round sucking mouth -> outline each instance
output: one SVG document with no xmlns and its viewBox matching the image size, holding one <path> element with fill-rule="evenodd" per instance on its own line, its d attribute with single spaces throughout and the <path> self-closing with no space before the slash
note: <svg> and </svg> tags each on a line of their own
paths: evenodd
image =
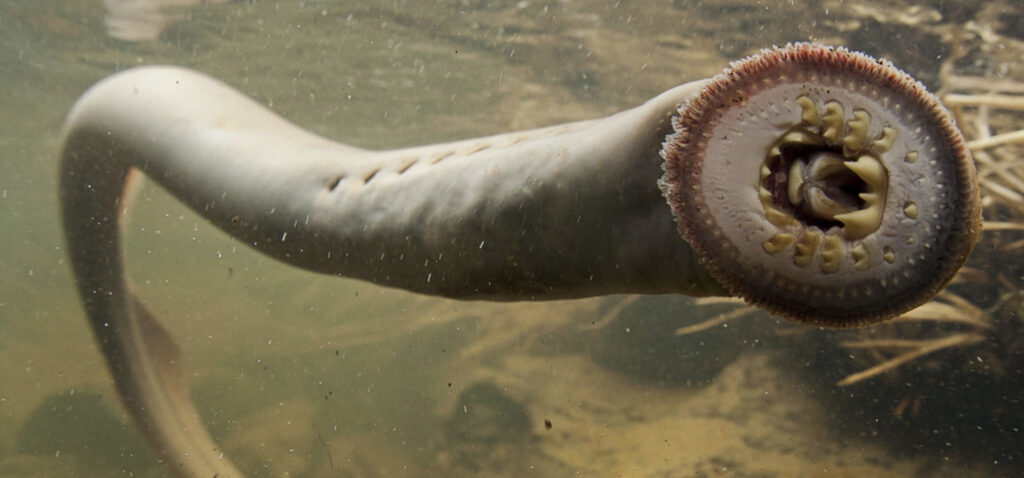
<svg viewBox="0 0 1024 478">
<path fill-rule="evenodd" d="M 963 264 L 980 231 L 980 210 L 973 163 L 948 112 L 920 84 L 890 64 L 842 49 L 809 44 L 796 44 L 770 50 L 732 65 L 680 109 L 675 131 L 664 144 L 665 173 L 661 184 L 685 239 L 692 245 L 713 277 L 733 293 L 786 318 L 818 325 L 846 328 L 887 319 L 913 308 L 934 296 Z"/>
<path fill-rule="evenodd" d="M 862 239 L 879 229 L 884 212 L 889 180 L 888 172 L 879 157 L 892 148 L 897 132 L 891 126 L 885 126 L 877 140 L 868 141 L 870 116 L 865 110 L 856 110 L 851 120 L 847 123 L 841 103 L 827 102 L 823 113 L 809 96 L 801 95 L 795 100 L 801 109 L 801 122 L 781 135 L 769 149 L 761 166 L 758 192 L 766 219 L 780 229 L 761 245 L 768 254 L 781 253 L 799 239 L 793 250 L 793 263 L 804 268 L 813 262 L 815 253 L 820 253 L 819 270 L 825 273 L 837 273 L 841 264 L 842 240 Z M 854 269 L 863 270 L 869 266 L 868 255 L 862 244 L 855 246 Z M 891 263 L 895 258 L 890 250 L 884 255 Z"/>
</svg>

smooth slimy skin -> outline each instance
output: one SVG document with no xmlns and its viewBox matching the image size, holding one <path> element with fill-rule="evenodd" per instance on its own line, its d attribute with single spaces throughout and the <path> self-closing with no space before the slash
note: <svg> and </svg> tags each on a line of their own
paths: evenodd
<svg viewBox="0 0 1024 478">
<path fill-rule="evenodd" d="M 865 88 L 843 93 L 841 61 L 826 87 L 814 87 L 815 76 L 800 77 L 805 87 L 783 84 L 765 59 L 779 58 L 791 74 L 800 64 L 785 61 L 824 54 L 825 46 L 795 45 L 746 60 L 714 79 L 680 85 L 633 109 L 604 118 L 484 138 L 390 151 L 365 151 L 319 137 L 289 123 L 227 85 L 194 71 L 172 67 L 142 67 L 107 78 L 87 91 L 70 112 L 64 128 L 60 188 L 63 221 L 72 267 L 86 312 L 124 404 L 162 459 L 182 477 L 242 477 L 206 432 L 190 400 L 174 340 L 132 294 L 124 273 L 119 226 L 125 186 L 132 171 L 140 172 L 238 240 L 274 258 L 302 268 L 442 297 L 507 301 L 575 298 L 616 293 L 715 295 L 735 294 L 789 318 L 818 325 L 847 326 L 885 319 L 927 300 L 953 276 L 978 236 L 977 189 L 963 157 L 945 154 L 961 145 L 947 123 L 914 109 L 914 126 L 943 134 L 937 147 L 907 142 L 907 128 L 895 124 L 899 115 L 868 111 Z M 917 261 L 939 275 L 919 284 L 906 280 L 891 300 L 873 295 L 868 308 L 834 288 L 871 282 L 873 273 L 887 279 Z M 751 62 L 759 66 L 743 78 L 765 75 L 784 96 L 777 107 L 768 95 L 720 96 L 738 90 L 729 82 Z M 902 231 L 932 220 L 928 248 L 908 248 Z M 928 179 L 925 186 L 945 188 L 938 200 L 918 195 L 905 171 Z M 779 275 L 787 280 L 774 298 L 771 286 Z M 903 102 L 898 91 L 879 105 Z M 743 267 L 763 275 L 750 280 Z M 802 286 L 820 293 L 801 294 Z M 896 164 L 889 151 L 901 153 Z"/>
<path fill-rule="evenodd" d="M 618 293 L 724 294 L 704 270 L 688 245 L 682 240 L 656 183 L 662 172 L 659 151 L 678 107 L 702 85 L 702 81 L 677 87 L 632 110 L 601 119 L 479 139 L 385 152 L 367 151 L 332 142 L 301 130 L 224 84 L 191 70 L 150 66 L 115 75 L 94 86 L 76 104 L 65 125 L 61 183 L 64 226 L 80 295 L 124 402 L 167 463 L 184 476 L 239 476 L 205 433 L 180 378 L 179 358 L 172 340 L 132 296 L 123 274 L 118 225 L 121 198 L 128 172 L 136 168 L 234 237 L 266 254 L 304 269 L 353 277 L 422 293 L 464 299 L 515 300 L 558 299 Z"/>
</svg>

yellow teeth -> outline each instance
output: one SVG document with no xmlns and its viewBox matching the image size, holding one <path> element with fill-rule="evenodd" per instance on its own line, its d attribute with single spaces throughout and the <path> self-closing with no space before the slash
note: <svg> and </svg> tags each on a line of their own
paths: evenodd
<svg viewBox="0 0 1024 478">
<path fill-rule="evenodd" d="M 843 142 L 848 150 L 857 151 L 864 149 L 868 141 L 867 136 L 870 123 L 870 117 L 866 111 L 862 110 L 854 110 L 854 118 L 848 122 L 849 134 L 843 138 Z"/>
<path fill-rule="evenodd" d="M 889 246 L 885 246 L 883 250 L 883 259 L 887 262 L 891 264 L 895 262 L 895 253 L 893 249 Z"/>
<path fill-rule="evenodd" d="M 800 130 L 794 130 L 785 134 L 781 139 L 781 143 L 795 143 L 807 145 L 820 145 L 824 143 L 815 135 L 809 132 Z"/>
<path fill-rule="evenodd" d="M 866 207 L 856 211 L 836 215 L 835 219 L 844 224 L 844 235 L 850 239 L 860 239 L 877 230 L 881 222 L 888 182 L 888 174 L 880 162 L 872 156 L 864 155 L 854 161 L 848 161 L 843 163 L 862 180 L 866 183 L 868 191 L 857 195 L 865 202 Z"/>
<path fill-rule="evenodd" d="M 765 215 L 769 222 L 777 226 L 794 226 L 799 224 L 795 218 L 771 206 L 765 206 Z"/>
<path fill-rule="evenodd" d="M 904 212 L 906 216 L 912 219 L 916 219 L 918 216 L 918 208 L 915 202 L 911 201 L 907 201 L 904 205 Z"/>
<path fill-rule="evenodd" d="M 792 244 L 795 238 L 792 234 L 784 233 L 778 233 L 762 244 L 765 251 L 771 254 L 775 254 L 787 248 L 791 244 Z"/>
<path fill-rule="evenodd" d="M 826 112 L 822 121 L 824 128 L 822 136 L 832 142 L 838 142 L 839 137 L 842 132 L 844 124 L 843 111 L 842 107 L 838 102 L 833 101 L 826 103 L 825 108 Z"/>
<path fill-rule="evenodd" d="M 897 135 L 897 131 L 893 128 L 884 126 L 881 138 L 872 143 L 873 148 L 879 153 L 884 153 L 889 151 L 895 143 Z"/>
<path fill-rule="evenodd" d="M 859 241 L 877 231 L 881 224 L 888 191 L 889 172 L 883 163 L 883 154 L 894 148 L 899 132 L 891 126 L 884 126 L 874 139 L 870 135 L 872 116 L 864 109 L 853 109 L 849 118 L 840 101 L 829 101 L 822 105 L 806 94 L 795 99 L 800 111 L 800 123 L 783 134 L 768 150 L 760 172 L 759 198 L 764 207 L 766 220 L 780 229 L 761 245 L 768 254 L 776 254 L 790 249 L 794 265 L 805 268 L 816 262 L 821 271 L 827 274 L 838 272 L 842 268 L 844 259 L 850 261 L 854 270 L 863 271 L 872 267 L 872 254 L 877 262 L 893 264 L 896 259 L 894 250 L 888 246 L 878 249 Z M 837 188 L 848 188 L 841 183 L 850 181 L 850 171 L 862 182 L 856 195 L 859 201 Z M 776 186 L 771 184 L 773 174 L 785 174 L 786 186 L 784 199 L 777 197 Z M 916 219 L 919 213 L 916 202 L 907 200 L 903 205 L 903 211 L 907 218 Z M 905 162 L 912 163 L 918 160 L 918 152 L 908 152 L 905 157 Z M 780 207 L 772 202 L 787 199 L 790 207 Z M 805 157 L 783 158 L 790 151 Z M 828 224 L 833 220 L 841 223 L 841 228 Z"/>
<path fill-rule="evenodd" d="M 807 96 L 802 96 L 796 99 L 802 110 L 802 120 L 804 124 L 811 125 L 818 125 L 820 120 L 816 106 L 813 100 Z"/>
<path fill-rule="evenodd" d="M 813 259 L 814 253 L 817 248 L 821 238 L 821 233 L 816 230 L 805 230 L 797 243 L 794 258 L 794 263 L 801 267 L 807 267 Z"/>
<path fill-rule="evenodd" d="M 869 254 L 867 248 L 862 244 L 858 244 L 852 249 L 852 253 L 855 263 L 854 265 L 855 269 L 863 271 L 868 269 L 870 265 L 869 260 Z"/>
<path fill-rule="evenodd" d="M 787 195 L 790 203 L 796 206 L 800 205 L 802 202 L 801 187 L 804 181 L 804 171 L 805 167 L 803 161 L 794 161 L 789 168 L 787 179 Z"/>
<path fill-rule="evenodd" d="M 836 234 L 827 234 L 824 239 L 824 243 L 822 247 L 820 269 L 826 273 L 833 273 L 838 271 L 841 261 L 843 249 L 841 238 Z"/>
</svg>

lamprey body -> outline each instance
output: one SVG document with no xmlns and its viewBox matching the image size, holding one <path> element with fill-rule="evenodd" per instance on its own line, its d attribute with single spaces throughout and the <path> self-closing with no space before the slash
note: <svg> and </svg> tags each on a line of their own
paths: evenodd
<svg viewBox="0 0 1024 478">
<path fill-rule="evenodd" d="M 86 313 L 127 409 L 164 460 L 181 476 L 241 477 L 206 432 L 190 400 L 174 340 L 131 292 L 124 271 L 118 227 L 127 177 L 139 171 L 232 236 L 271 257 L 302 268 L 450 298 L 496 300 L 546 300 L 620 293 L 712 295 L 735 294 L 793 320 L 831 326 L 854 326 L 891 317 L 925 301 L 946 284 L 966 258 L 979 232 L 978 201 L 972 163 L 948 114 L 924 88 L 891 65 L 843 50 L 799 43 L 739 62 L 717 78 L 680 85 L 635 108 L 605 118 L 463 141 L 389 151 L 369 151 L 326 140 L 293 125 L 223 83 L 193 71 L 172 67 L 144 67 L 113 75 L 87 91 L 70 112 L 63 133 L 60 191 L 69 255 Z"/>
</svg>

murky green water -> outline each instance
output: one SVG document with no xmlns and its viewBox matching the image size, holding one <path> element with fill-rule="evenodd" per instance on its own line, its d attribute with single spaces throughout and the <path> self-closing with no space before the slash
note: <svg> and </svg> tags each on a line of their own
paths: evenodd
<svg viewBox="0 0 1024 478">
<path fill-rule="evenodd" d="M 250 476 L 835 476 L 1014 475 L 1021 468 L 1021 353 L 1019 340 L 943 354 L 870 386 L 834 387 L 840 377 L 865 367 L 835 345 L 841 336 L 799 329 L 758 314 L 699 335 L 675 337 L 672 331 L 729 307 L 693 307 L 688 299 L 619 297 L 543 304 L 494 304 L 445 301 L 299 271 L 260 256 L 222 234 L 150 183 L 145 185 L 126 228 L 128 266 L 135 289 L 180 342 L 202 420 L 242 470 Z M 766 46 L 804 39 L 843 44 L 891 59 L 934 88 L 959 26 L 981 17 L 1019 49 L 1022 21 L 1011 9 L 984 16 L 973 2 L 946 2 L 912 11 L 891 2 L 829 2 L 818 8 L 784 2 L 694 2 L 512 1 L 232 2 L 171 8 L 175 17 L 154 40 L 127 42 L 108 36 L 102 0 L 2 1 L 0 5 L 0 325 L 0 476 L 168 476 L 122 411 L 72 288 L 57 218 L 56 181 L 57 138 L 63 116 L 86 87 L 115 71 L 143 64 L 182 64 L 218 77 L 307 129 L 354 145 L 385 148 L 443 141 L 604 115 L 631 106 L 681 82 L 713 75 L 729 62 Z M 977 53 L 959 64 L 960 73 L 1021 79 L 1021 65 L 975 45 Z M 1015 299 L 1009 284 L 1006 300 L 977 299 L 1008 324 L 999 331 L 1019 331 L 1020 316 L 1002 310 Z M 1019 285 L 1024 267 L 1019 251 L 1000 266 Z M 960 365 L 974 356 L 999 362 L 1000 370 Z M 977 263 L 981 275 L 996 273 L 993 265 Z M 1010 208 L 1000 220 L 1020 220 Z"/>
</svg>

